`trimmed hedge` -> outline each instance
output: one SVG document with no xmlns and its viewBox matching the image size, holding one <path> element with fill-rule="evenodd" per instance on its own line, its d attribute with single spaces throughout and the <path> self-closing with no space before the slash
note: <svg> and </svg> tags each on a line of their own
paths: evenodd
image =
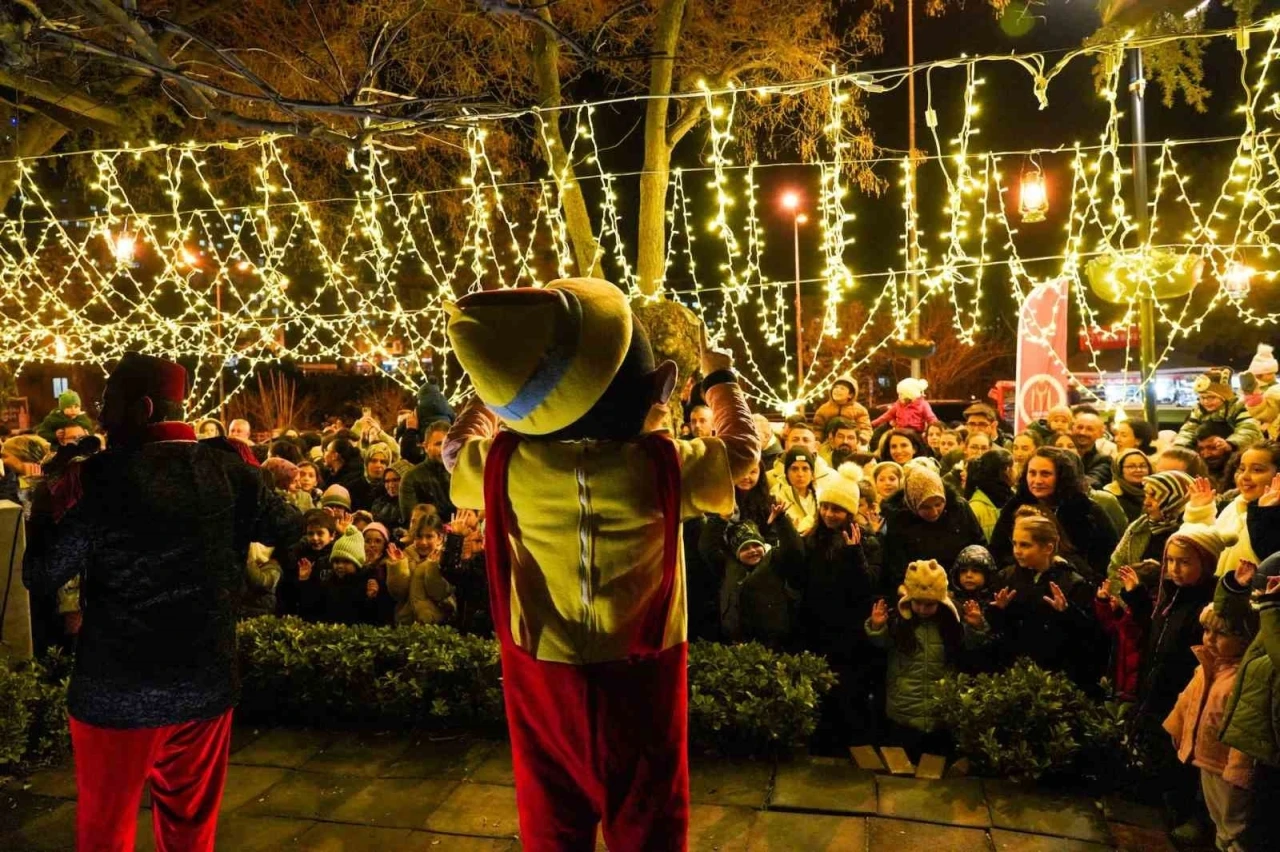
<svg viewBox="0 0 1280 852">
<path fill-rule="evenodd" d="M 0 772 L 27 772 L 66 754 L 70 746 L 66 699 L 66 692 L 69 676 L 69 659 L 54 650 L 41 662 L 30 660 L 14 660 L 0 661 Z"/>
<path fill-rule="evenodd" d="M 239 653 L 243 690 L 239 716 L 268 724 L 302 724 L 323 726 L 465 728 L 496 732 L 505 730 L 497 641 L 464 635 L 444 626 L 354 627 L 309 624 L 294 618 L 267 617 L 240 622 Z M 755 644 L 728 646 L 698 642 L 689 647 L 690 750 L 731 754 L 767 754 L 802 747 L 817 724 L 819 700 L 836 681 L 823 658 L 809 654 L 782 655 Z"/>
</svg>

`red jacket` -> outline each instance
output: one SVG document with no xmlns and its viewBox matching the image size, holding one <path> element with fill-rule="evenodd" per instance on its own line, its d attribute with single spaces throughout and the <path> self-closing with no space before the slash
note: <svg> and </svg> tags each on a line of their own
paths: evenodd
<svg viewBox="0 0 1280 852">
<path fill-rule="evenodd" d="M 1133 617 L 1131 611 L 1126 608 L 1115 611 L 1108 601 L 1095 598 L 1094 605 L 1095 615 L 1104 632 L 1113 638 L 1112 663 L 1111 674 L 1115 696 L 1123 701 L 1133 701 L 1137 698 L 1141 652 L 1144 638 L 1142 628 Z"/>
</svg>

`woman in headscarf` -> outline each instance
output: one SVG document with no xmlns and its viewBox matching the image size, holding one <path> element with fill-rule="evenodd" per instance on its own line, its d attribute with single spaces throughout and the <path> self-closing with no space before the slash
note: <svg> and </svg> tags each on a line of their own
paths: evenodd
<svg viewBox="0 0 1280 852">
<path fill-rule="evenodd" d="M 899 495 L 887 501 L 881 509 L 885 519 L 883 578 L 882 588 L 886 594 L 895 594 L 905 575 L 907 565 L 915 561 L 932 559 L 944 565 L 952 565 L 961 550 L 970 545 L 986 543 L 983 532 L 967 501 L 952 488 L 944 484 L 940 476 L 931 466 L 913 463 L 905 468 L 903 489 Z"/>
<path fill-rule="evenodd" d="M 1145 498 L 1144 480 L 1154 472 L 1150 459 L 1142 449 L 1134 447 L 1120 451 L 1114 458 L 1112 462 L 1113 477 L 1111 482 L 1104 486 L 1103 490 L 1115 496 L 1123 511 L 1128 522 L 1132 523 L 1143 515 Z"/>
<path fill-rule="evenodd" d="M 1188 501 L 1193 478 L 1181 471 L 1169 471 L 1150 475 L 1143 480 L 1144 500 L 1144 512 L 1127 527 L 1111 558 L 1108 575 L 1114 577 L 1122 566 L 1135 566 L 1149 560 L 1157 562 L 1162 561 L 1165 544 L 1182 522 L 1183 513 Z"/>
</svg>

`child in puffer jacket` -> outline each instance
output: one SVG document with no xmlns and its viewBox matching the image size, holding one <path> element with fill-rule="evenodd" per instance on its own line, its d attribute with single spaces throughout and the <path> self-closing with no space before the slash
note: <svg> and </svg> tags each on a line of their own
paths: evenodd
<svg viewBox="0 0 1280 852">
<path fill-rule="evenodd" d="M 1165 729 L 1172 737 L 1179 761 L 1199 767 L 1204 802 L 1214 823 L 1217 850 L 1239 850 L 1249 806 L 1253 759 L 1219 740 L 1228 701 L 1233 691 L 1242 655 L 1257 632 L 1259 620 L 1246 599 L 1227 597 L 1216 604 L 1205 607 L 1200 617 L 1204 632 L 1204 644 L 1192 648 L 1201 663 L 1164 724 Z"/>
<path fill-rule="evenodd" d="M 801 539 L 780 505 L 776 503 L 768 523 L 780 539 L 777 547 L 769 545 L 753 520 L 733 524 L 727 532 L 728 554 L 724 557 L 719 602 L 721 636 L 728 641 L 757 641 L 773 649 L 783 649 L 790 639 L 797 595 L 786 584 L 776 566 L 803 553 Z"/>
<path fill-rule="evenodd" d="M 942 730 L 930 705 L 932 692 L 938 680 L 954 671 L 956 657 L 965 646 L 974 647 L 987 639 L 987 627 L 979 605 L 973 599 L 966 603 L 962 620 L 948 593 L 946 571 L 935 560 L 913 562 L 908 567 L 900 592 L 896 617 L 890 625 L 890 613 L 883 598 L 876 602 L 864 626 L 871 643 L 888 651 L 886 712 L 890 723 L 887 741 L 903 747 L 914 760 L 923 752 L 947 756 L 951 750 L 948 734 Z"/>
<path fill-rule="evenodd" d="M 897 389 L 899 398 L 879 417 L 872 421 L 873 428 L 887 423 L 894 428 L 903 429 L 912 429 L 924 435 L 930 424 L 939 420 L 924 396 L 928 383 L 921 379 L 905 378 L 898 382 Z"/>
<path fill-rule="evenodd" d="M 994 596 L 992 583 L 999 571 L 994 559 L 985 546 L 971 545 L 964 548 L 958 555 L 950 573 L 952 600 L 962 613 L 970 603 L 975 604 L 984 615 Z M 959 671 L 970 674 L 995 671 L 998 662 L 989 642 L 983 642 L 976 645 L 963 647 L 956 658 L 956 667 Z"/>
<path fill-rule="evenodd" d="M 1094 602 L 1094 613 L 1103 631 L 1111 640 L 1111 665 L 1109 671 L 1113 697 L 1123 702 L 1134 702 L 1138 697 L 1142 651 L 1145 641 L 1144 625 L 1137 620 L 1119 592 L 1123 584 L 1117 579 L 1104 581 L 1099 587 Z M 1149 561 L 1133 565 L 1140 583 L 1139 588 L 1145 589 L 1154 602 L 1161 569 L 1161 563 Z"/>
<path fill-rule="evenodd" d="M 843 374 L 835 380 L 830 388 L 828 400 L 818 407 L 813 416 L 813 426 L 819 435 L 825 435 L 828 421 L 838 418 L 842 418 L 854 426 L 859 444 L 866 446 L 871 439 L 873 432 L 869 413 L 865 407 L 857 402 L 858 389 L 853 377 Z"/>
</svg>

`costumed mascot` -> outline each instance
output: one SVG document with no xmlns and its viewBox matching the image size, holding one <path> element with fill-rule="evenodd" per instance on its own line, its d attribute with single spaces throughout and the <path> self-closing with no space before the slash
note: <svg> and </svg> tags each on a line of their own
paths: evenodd
<svg viewBox="0 0 1280 852">
<path fill-rule="evenodd" d="M 701 366 L 717 437 L 676 442 L 659 425 L 677 377 L 673 362 L 656 366 L 649 343 L 620 290 L 606 281 L 583 278 L 556 281 L 545 287 L 473 293 L 450 307 L 449 334 L 457 358 L 470 375 L 478 397 L 461 412 L 445 443 L 444 461 L 452 470 L 452 499 L 459 508 L 484 509 L 491 610 L 500 647 L 523 849 L 534 852 L 594 849 L 598 822 L 612 852 L 686 849 L 688 814 L 686 597 L 680 522 L 707 513 L 728 514 L 734 507 L 733 482 L 758 461 L 757 431 L 726 354 L 703 347 Z"/>
</svg>

